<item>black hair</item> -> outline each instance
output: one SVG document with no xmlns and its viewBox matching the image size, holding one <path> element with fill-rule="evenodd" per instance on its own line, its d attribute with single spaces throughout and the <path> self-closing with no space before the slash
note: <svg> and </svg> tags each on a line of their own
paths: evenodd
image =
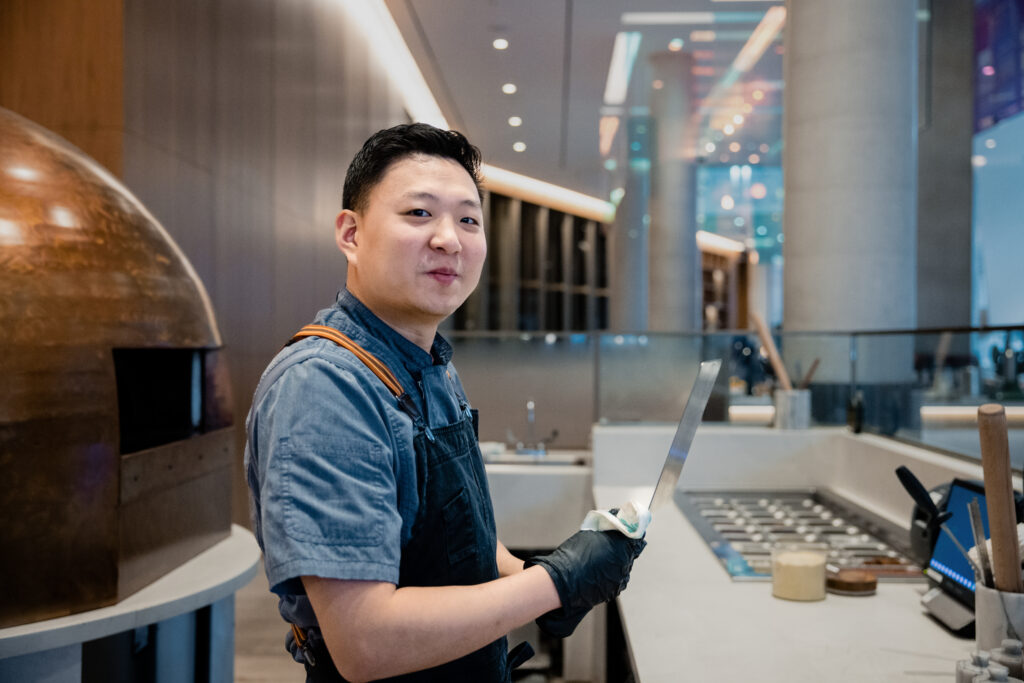
<svg viewBox="0 0 1024 683">
<path fill-rule="evenodd" d="M 407 157 L 420 154 L 445 158 L 459 163 L 471 177 L 482 200 L 481 179 L 479 173 L 481 158 L 480 150 L 470 143 L 465 136 L 454 130 L 444 130 L 425 123 L 413 123 L 400 125 L 379 131 L 369 138 L 353 159 L 347 171 L 343 189 L 342 208 L 359 211 L 363 210 L 370 192 L 393 163 Z"/>
</svg>

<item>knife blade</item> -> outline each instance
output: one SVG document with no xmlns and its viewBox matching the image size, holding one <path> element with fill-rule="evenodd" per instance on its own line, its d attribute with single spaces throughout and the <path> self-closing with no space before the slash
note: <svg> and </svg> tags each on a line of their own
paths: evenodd
<svg viewBox="0 0 1024 683">
<path fill-rule="evenodd" d="M 700 423 L 714 384 L 721 366 L 721 360 L 702 361 L 695 382 L 688 397 L 684 410 L 662 469 L 648 509 L 652 511 L 672 497 L 685 462 L 696 431 Z"/>
<path fill-rule="evenodd" d="M 972 533 L 978 552 L 979 560 L 979 564 L 982 571 L 981 580 L 985 586 L 992 588 L 994 584 L 991 566 L 986 542 L 986 538 L 978 498 L 974 496 L 968 504 L 968 511 L 971 524 Z"/>
</svg>

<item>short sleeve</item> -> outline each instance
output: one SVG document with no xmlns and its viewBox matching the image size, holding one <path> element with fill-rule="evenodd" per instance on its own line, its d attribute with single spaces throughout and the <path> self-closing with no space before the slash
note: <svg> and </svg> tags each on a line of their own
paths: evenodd
<svg viewBox="0 0 1024 683">
<path fill-rule="evenodd" d="M 384 581 L 397 584 L 401 557 L 400 540 L 402 520 L 398 510 L 392 432 L 380 393 L 356 368 L 348 368 L 317 355 L 288 368 L 266 393 L 257 409 L 260 449 L 256 480 L 267 575 L 272 589 L 279 594 L 302 594 L 300 576 Z"/>
</svg>

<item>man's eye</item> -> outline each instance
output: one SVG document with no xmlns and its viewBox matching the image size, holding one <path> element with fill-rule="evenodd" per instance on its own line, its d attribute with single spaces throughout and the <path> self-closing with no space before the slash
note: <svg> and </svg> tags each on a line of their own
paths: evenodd
<svg viewBox="0 0 1024 683">
<path fill-rule="evenodd" d="M 421 217 L 427 217 L 430 215 L 429 212 L 423 209 L 413 209 L 407 213 L 412 216 Z"/>
</svg>

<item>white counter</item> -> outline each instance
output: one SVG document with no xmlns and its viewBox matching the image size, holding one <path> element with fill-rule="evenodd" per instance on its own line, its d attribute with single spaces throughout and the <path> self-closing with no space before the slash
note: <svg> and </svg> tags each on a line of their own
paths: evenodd
<svg viewBox="0 0 1024 683">
<path fill-rule="evenodd" d="M 635 564 L 629 585 L 617 601 L 639 683 L 677 683 L 681 681 L 755 681 L 759 683 L 953 680 L 954 664 L 973 648 L 973 641 L 956 638 L 925 614 L 918 603 L 924 584 L 880 584 L 876 596 L 858 598 L 829 595 L 823 602 L 799 603 L 773 598 L 769 582 L 733 582 L 707 545 L 674 505 L 658 511 L 647 534 L 648 546 Z M 908 528 L 912 504 L 893 473 L 896 466 L 906 463 L 928 487 L 955 477 L 981 477 L 979 466 L 873 436 L 853 435 L 839 428 L 787 432 L 768 429 L 701 426 L 681 478 L 681 489 L 740 489 L 824 486 Z M 648 501 L 675 427 L 596 427 L 594 431 L 595 502 L 600 509 L 615 506 L 633 498 Z"/>
<path fill-rule="evenodd" d="M 207 606 L 215 607 L 206 636 L 210 642 L 208 681 L 232 681 L 234 616 L 233 594 L 248 583 L 256 574 L 261 552 L 252 533 L 234 524 L 229 536 L 140 590 L 114 605 L 58 618 L 0 629 L 0 681 L 41 682 L 81 681 L 82 643 L 156 623 L 168 624 L 156 638 L 159 646 L 162 638 L 170 645 L 168 660 L 181 658 L 183 652 L 196 653 L 186 647 L 190 637 L 194 649 L 196 637 L 193 624 L 183 617 Z M 161 662 L 157 662 L 158 675 Z"/>
</svg>

